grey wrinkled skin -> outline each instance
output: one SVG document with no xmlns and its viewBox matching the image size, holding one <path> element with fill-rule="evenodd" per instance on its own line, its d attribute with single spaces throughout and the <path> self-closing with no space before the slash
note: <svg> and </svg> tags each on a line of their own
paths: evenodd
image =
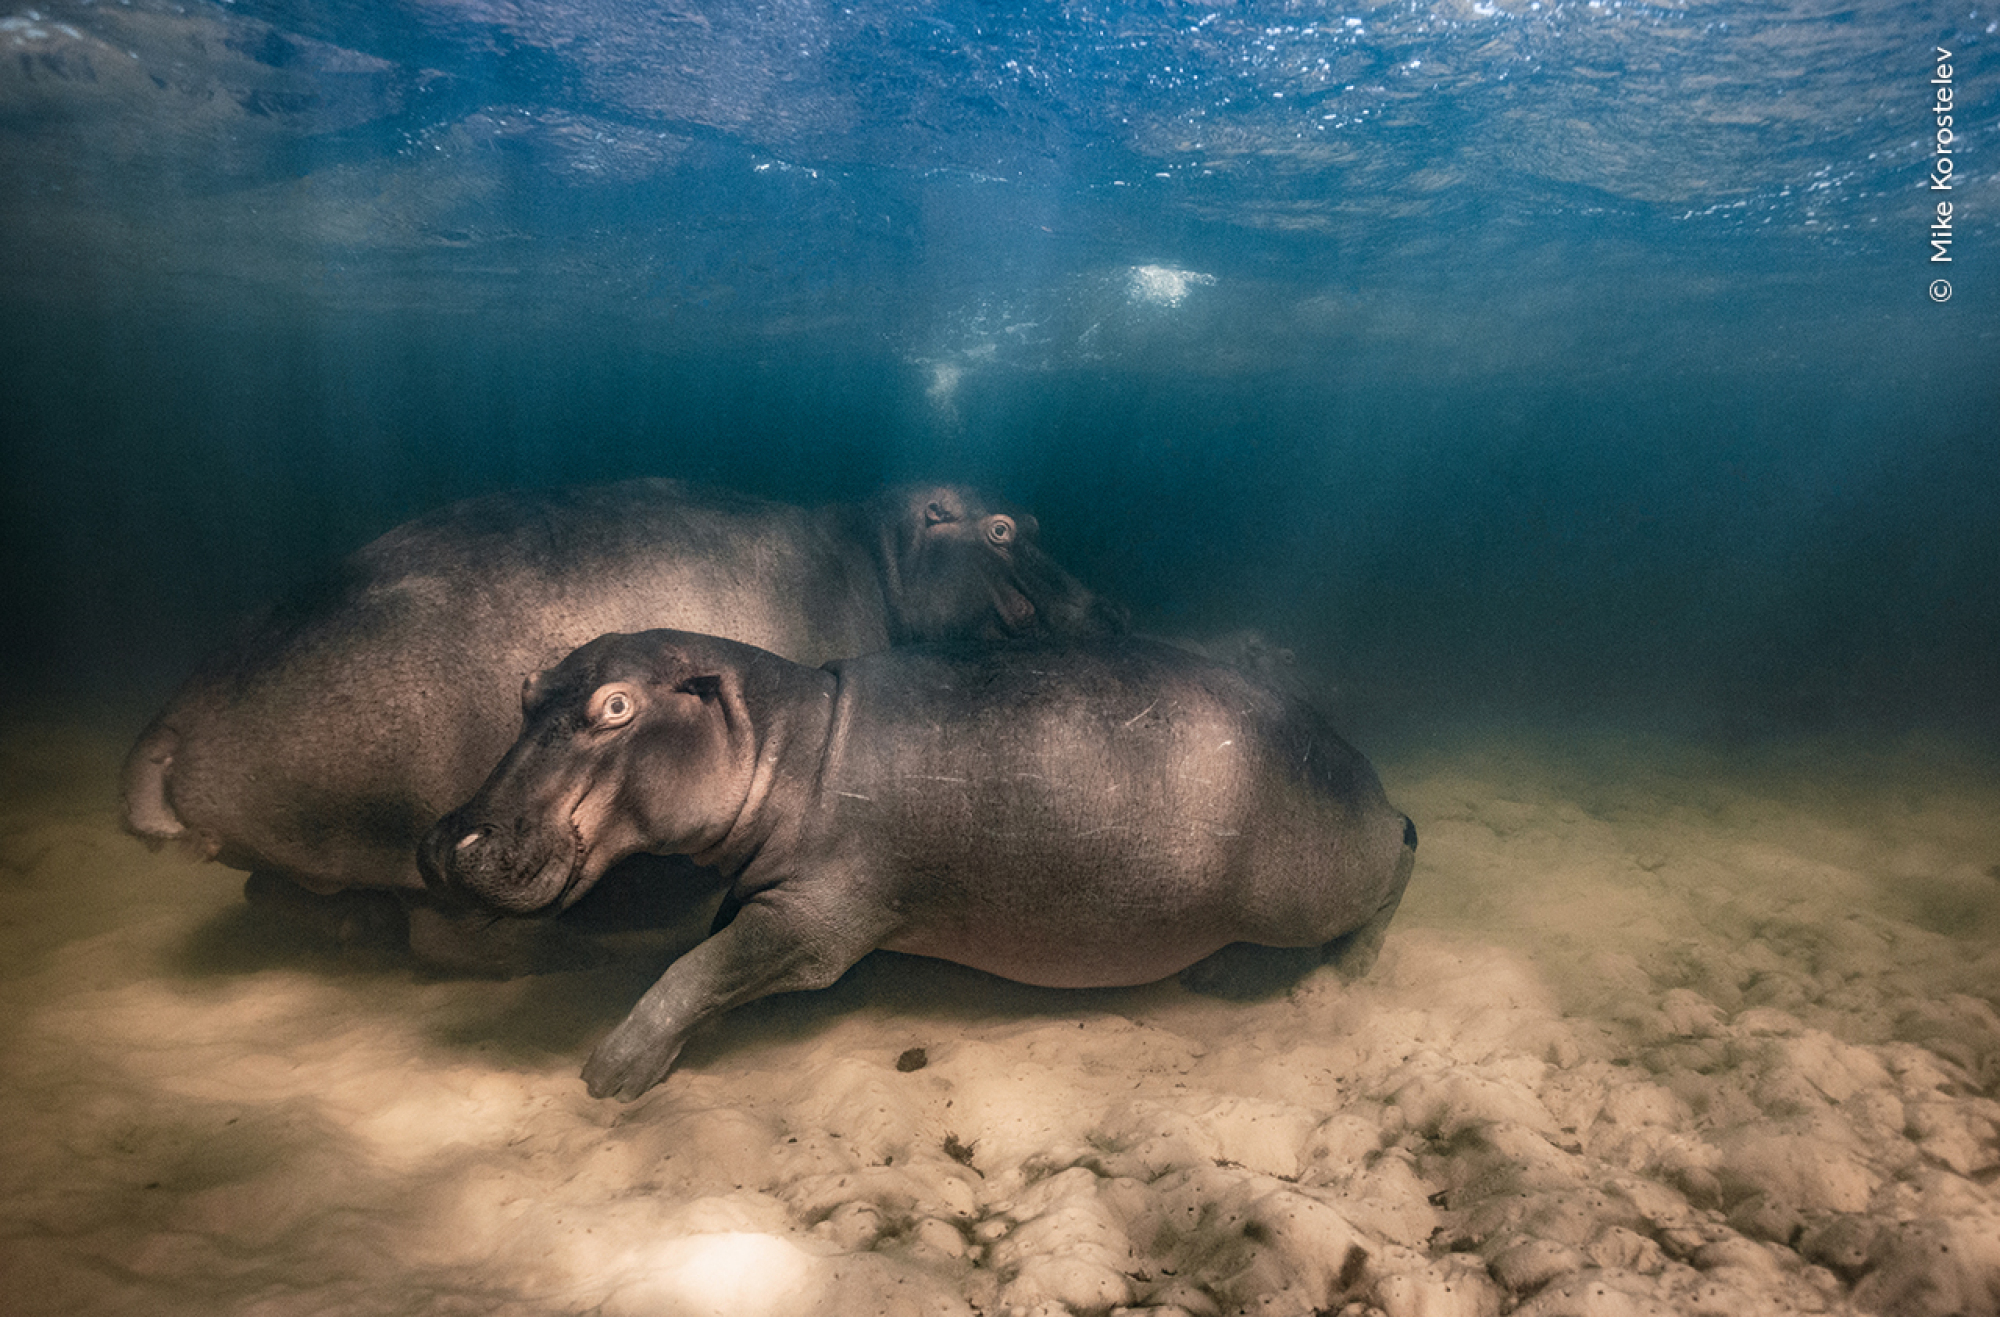
<svg viewBox="0 0 2000 1317">
<path fill-rule="evenodd" d="M 741 644 L 673 631 L 596 638 L 527 686 L 521 736 L 473 799 L 437 823 L 420 850 L 426 877 L 447 895 L 502 914 L 550 913 L 575 902 L 615 862 L 637 852 L 684 855 L 727 876 L 736 917 L 677 961 L 591 1056 L 583 1074 L 593 1095 L 632 1099 L 664 1078 L 690 1032 L 723 1010 L 768 993 L 825 987 L 870 950 L 885 948 L 950 960 L 1028 983 L 1070 988 L 1152 982 L 1241 947 L 1322 948 L 1352 974 L 1370 965 L 1414 866 L 1415 828 L 1387 802 L 1373 769 L 1310 708 L 1227 666 L 1136 638 L 1064 645 L 919 646 L 808 668 Z"/>
<path fill-rule="evenodd" d="M 522 681 L 599 633 L 670 625 L 729 635 L 810 664 L 917 640 L 1043 634 L 1083 637 L 1122 630 L 1122 619 L 1039 550 L 1035 521 L 952 485 L 896 489 L 867 504 L 808 509 L 650 479 L 472 499 L 404 524 L 350 556 L 329 576 L 287 599 L 201 665 L 139 739 L 122 772 L 126 828 L 151 843 L 175 840 L 220 863 L 325 893 L 357 888 L 391 889 L 423 903 L 415 847 L 435 819 L 472 793 L 515 737 Z"/>
</svg>

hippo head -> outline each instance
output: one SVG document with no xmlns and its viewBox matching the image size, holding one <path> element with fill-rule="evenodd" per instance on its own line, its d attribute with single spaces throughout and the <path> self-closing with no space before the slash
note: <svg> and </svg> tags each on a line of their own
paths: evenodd
<svg viewBox="0 0 2000 1317">
<path fill-rule="evenodd" d="M 739 665 L 701 661 L 700 637 L 689 637 L 693 651 L 659 641 L 679 633 L 609 634 L 582 645 L 554 668 L 530 676 L 523 686 L 523 732 L 474 797 L 434 825 L 419 847 L 419 865 L 432 892 L 510 914 L 556 913 L 574 903 L 616 862 L 638 851 L 698 855 L 722 842 L 744 804 L 755 759 L 731 739 L 743 730 Z"/>
<path fill-rule="evenodd" d="M 1097 597 L 1040 549 L 1037 520 L 1025 512 L 993 505 L 972 491 L 952 485 L 907 486 L 884 494 L 874 507 L 893 642 L 904 643 L 973 637 L 992 640 L 1036 634 L 1069 638 L 1090 638 L 1122 633 L 1127 625 L 1122 611 Z"/>
</svg>

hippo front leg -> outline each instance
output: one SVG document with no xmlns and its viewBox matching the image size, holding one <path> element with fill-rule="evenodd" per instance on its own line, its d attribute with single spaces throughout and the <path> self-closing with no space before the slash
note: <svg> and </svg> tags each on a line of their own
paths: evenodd
<svg viewBox="0 0 2000 1317">
<path fill-rule="evenodd" d="M 665 1077 L 691 1033 L 708 1019 L 745 1002 L 776 993 L 825 988 L 882 941 L 882 922 L 855 911 L 843 917 L 765 895 L 748 901 L 729 924 L 676 961 L 594 1051 L 581 1073 L 592 1096 L 634 1100 Z"/>
</svg>

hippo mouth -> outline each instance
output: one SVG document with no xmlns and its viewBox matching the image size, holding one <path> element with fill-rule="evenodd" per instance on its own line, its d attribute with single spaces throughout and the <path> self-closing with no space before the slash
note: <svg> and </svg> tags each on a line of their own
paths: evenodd
<svg viewBox="0 0 2000 1317">
<path fill-rule="evenodd" d="M 1000 627 L 1006 635 L 1017 636 L 1025 634 L 1035 629 L 1038 621 L 1038 608 L 1028 594 L 1011 582 L 1003 580 L 995 583 L 991 593 L 994 610 L 998 617 Z"/>
<path fill-rule="evenodd" d="M 1092 594 L 1054 562 L 1028 544 L 1020 545 L 1009 570 L 988 579 L 994 609 L 1006 634 L 1015 636 L 1051 632 L 1072 638 L 1098 637 L 1122 634 L 1128 627 L 1121 610 Z"/>
<path fill-rule="evenodd" d="M 561 877 L 548 907 L 554 914 L 567 910 L 590 891 L 604 872 L 623 857 L 610 855 L 601 863 L 593 862 L 600 848 L 593 847 L 586 837 L 586 825 L 601 835 L 608 806 L 598 806 L 596 782 L 587 782 L 566 813 L 564 823 L 570 845 L 566 871 Z M 538 882 L 553 870 L 561 857 L 552 856 L 543 866 Z"/>
<path fill-rule="evenodd" d="M 585 888 L 586 850 L 583 834 L 570 819 L 559 825 L 528 827 L 448 818 L 439 823 L 420 852 L 419 861 L 426 884 L 435 895 L 454 904 L 472 903 L 503 915 L 523 916 L 560 913 L 581 896 Z"/>
<path fill-rule="evenodd" d="M 553 895 L 539 905 L 539 912 L 552 915 L 558 914 L 567 909 L 587 891 L 590 884 L 584 881 L 587 855 L 587 848 L 581 831 L 573 817 L 566 821 L 563 831 L 568 845 L 556 847 L 539 868 L 528 886 L 531 891 L 553 891 Z"/>
<path fill-rule="evenodd" d="M 547 908 L 550 913 L 559 914 L 567 910 L 586 895 L 595 885 L 606 866 L 593 866 L 589 863 L 591 853 L 580 830 L 572 823 L 569 829 L 573 844 L 567 871 L 562 877 L 554 898 Z"/>
<path fill-rule="evenodd" d="M 579 901 L 619 856 L 602 845 L 605 828 L 614 821 L 615 791 L 603 791 L 587 780 L 547 807 L 514 814 L 480 800 L 436 823 L 419 851 L 419 866 L 427 886 L 438 896 L 513 916 L 555 916 Z"/>
<path fill-rule="evenodd" d="M 575 898 L 572 893 L 582 868 L 581 839 L 570 829 L 549 829 L 524 845 L 495 839 L 495 829 L 481 826 L 466 832 L 453 844 L 444 870 L 449 876 L 444 888 L 452 894 L 508 915 L 556 914 Z"/>
</svg>

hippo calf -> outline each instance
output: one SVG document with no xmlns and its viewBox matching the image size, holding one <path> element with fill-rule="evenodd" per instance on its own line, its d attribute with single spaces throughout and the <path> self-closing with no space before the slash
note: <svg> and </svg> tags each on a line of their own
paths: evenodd
<svg viewBox="0 0 2000 1317">
<path fill-rule="evenodd" d="M 1123 619 L 1038 549 L 1035 519 L 953 486 L 902 487 L 865 504 L 808 509 L 654 479 L 492 496 L 452 505 L 394 529 L 347 559 L 332 575 L 294 594 L 200 666 L 140 737 L 125 763 L 122 782 L 127 830 L 149 841 L 181 840 L 198 854 L 265 879 L 323 894 L 359 888 L 393 890 L 426 909 L 414 852 L 430 824 L 473 792 L 513 738 L 521 682 L 595 635 L 667 625 L 732 636 L 812 664 L 910 641 L 1026 635 L 1087 636 L 1120 631 Z M 411 918 L 411 941 L 433 960 L 478 962 L 480 950 L 457 944 L 462 928 Z"/>
<path fill-rule="evenodd" d="M 595 638 L 525 686 L 522 734 L 475 796 L 431 830 L 419 853 L 426 878 L 448 895 L 509 915 L 557 911 L 576 901 L 611 865 L 636 852 L 683 854 L 726 875 L 735 917 L 673 964 L 591 1056 L 583 1072 L 592 1095 L 632 1099 L 663 1079 L 692 1030 L 714 1015 L 767 993 L 826 987 L 876 947 L 942 958 L 1030 984 L 1067 987 L 1130 985 L 1164 978 L 1235 944 L 1325 947 L 1358 974 L 1372 961 L 1413 868 L 1416 830 L 1386 799 L 1373 769 L 1308 706 L 1180 649 L 1133 639 L 1071 645 L 915 646 L 809 668 L 746 645 L 680 631 Z"/>
</svg>

